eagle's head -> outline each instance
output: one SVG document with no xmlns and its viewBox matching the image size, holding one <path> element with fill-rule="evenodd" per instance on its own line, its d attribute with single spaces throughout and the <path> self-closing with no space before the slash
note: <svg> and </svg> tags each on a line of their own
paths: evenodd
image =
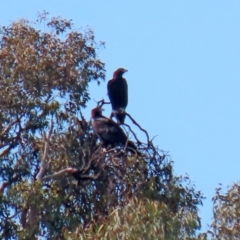
<svg viewBox="0 0 240 240">
<path fill-rule="evenodd" d="M 119 68 L 113 73 L 113 77 L 115 78 L 120 77 L 122 77 L 123 74 L 129 70 L 123 68 Z"/>
<path fill-rule="evenodd" d="M 95 118 L 100 117 L 102 116 L 102 112 L 104 109 L 100 107 L 97 107 L 91 110 L 91 118 Z"/>
</svg>

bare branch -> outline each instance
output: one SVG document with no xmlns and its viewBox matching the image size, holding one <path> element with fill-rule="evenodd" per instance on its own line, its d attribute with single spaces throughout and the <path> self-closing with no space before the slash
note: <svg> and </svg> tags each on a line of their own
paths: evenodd
<svg viewBox="0 0 240 240">
<path fill-rule="evenodd" d="M 38 223 L 39 216 L 38 214 L 38 210 L 36 205 L 32 204 L 30 208 L 29 207 L 28 216 L 28 222 L 30 226 L 35 227 L 36 227 L 36 226 Z"/>
<path fill-rule="evenodd" d="M 0 145 L 0 149 L 5 147 L 9 145 L 9 141 L 8 143 L 2 144 Z"/>
<path fill-rule="evenodd" d="M 125 112 L 126 115 L 131 119 L 133 123 L 139 127 L 139 129 L 145 133 L 147 137 L 147 141 L 149 145 L 150 141 L 149 137 L 148 132 L 139 125 L 132 117 L 129 113 Z"/>
<path fill-rule="evenodd" d="M 47 167 L 47 159 L 49 148 L 49 141 L 51 137 L 53 129 L 53 120 L 51 120 L 50 128 L 47 137 L 45 133 L 44 135 L 44 139 L 45 143 L 44 149 L 44 153 L 41 161 L 41 165 L 40 170 L 38 175 L 38 179 L 40 179 L 41 180 L 45 174 Z"/>
<path fill-rule="evenodd" d="M 1 134 L 1 136 L 2 136 L 8 132 L 12 126 L 18 122 L 19 122 L 19 118 L 17 118 L 17 119 L 8 125 Z"/>
<path fill-rule="evenodd" d="M 49 181 L 49 180 L 58 178 L 67 173 L 67 174 L 71 175 L 75 173 L 81 173 L 81 170 L 74 168 L 69 167 L 69 168 L 64 169 L 57 172 L 42 179 L 42 181 Z M 95 175 L 88 175 L 84 174 L 86 175 L 81 174 L 79 178 L 82 179 L 97 179 L 99 177 L 100 173 L 100 172 Z"/>
<path fill-rule="evenodd" d="M 105 100 L 103 99 L 97 102 L 97 107 L 101 107 L 105 104 L 110 104 L 110 102 L 105 102 Z"/>
<path fill-rule="evenodd" d="M 6 187 L 11 183 L 8 182 L 3 182 L 0 188 L 0 193 L 2 193 Z"/>
<path fill-rule="evenodd" d="M 76 172 L 79 171 L 78 169 L 69 167 L 69 168 L 64 169 L 57 172 L 53 174 L 48 176 L 41 179 L 43 181 L 48 181 L 52 179 L 60 177 L 64 174 L 66 173 L 71 174 Z"/>
<path fill-rule="evenodd" d="M 22 211 L 21 217 L 20 218 L 20 222 L 22 226 L 22 228 L 25 228 L 26 227 L 27 215 L 29 207 L 30 206 L 25 206 Z"/>
<path fill-rule="evenodd" d="M 136 135 L 128 124 L 124 123 L 123 125 L 128 127 L 130 131 L 133 135 L 135 139 L 137 142 L 137 144 L 142 144 L 142 142 L 138 139 Z"/>
<path fill-rule="evenodd" d="M 12 147 L 11 146 L 7 146 L 9 147 L 7 148 L 3 151 L 0 153 L 0 158 L 4 156 L 5 155 L 6 155 L 11 151 Z"/>
</svg>

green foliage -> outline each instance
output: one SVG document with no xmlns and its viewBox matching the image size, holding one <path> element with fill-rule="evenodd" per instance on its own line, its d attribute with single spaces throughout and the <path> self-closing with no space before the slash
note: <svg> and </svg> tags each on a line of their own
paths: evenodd
<svg viewBox="0 0 240 240">
<path fill-rule="evenodd" d="M 138 154 L 125 153 L 120 147 L 107 152 L 103 151 L 91 129 L 91 125 L 85 119 L 81 111 L 86 106 L 90 96 L 88 89 L 89 81 L 99 82 L 104 79 L 104 64 L 97 58 L 96 51 L 103 44 L 96 44 L 93 32 L 89 29 L 84 33 L 72 30 L 73 22 L 59 18 L 47 19 L 47 13 L 39 16 L 35 23 L 24 20 L 20 20 L 0 29 L 0 105 L 1 109 L 0 122 L 0 239 L 34 239 L 42 237 L 48 239 L 155 239 L 186 239 L 195 236 L 196 230 L 200 228 L 198 213 L 198 205 L 202 203 L 203 195 L 192 186 L 188 178 L 173 176 L 172 163 L 167 155 L 155 147 L 152 142 L 138 146 Z M 44 24 L 46 31 L 41 31 L 35 27 Z"/>
<path fill-rule="evenodd" d="M 179 211 L 178 213 L 174 214 L 170 211 L 167 205 L 159 201 L 154 201 L 144 198 L 141 199 L 134 197 L 127 201 L 123 208 L 110 209 L 109 217 L 104 219 L 100 222 L 92 222 L 88 227 L 84 228 L 81 226 L 77 228 L 74 232 L 65 231 L 65 236 L 69 239 L 141 239 L 187 239 L 188 234 L 182 234 L 181 232 L 185 228 L 195 228 L 198 224 L 196 216 L 190 212 L 183 213 L 183 211 Z"/>
<path fill-rule="evenodd" d="M 0 117 L 0 153 L 1 163 L 0 167 L 2 187 L 1 204 L 3 210 L 0 218 L 3 225 L 0 229 L 1 238 L 16 235 L 16 229 L 20 230 L 20 220 L 25 232 L 30 206 L 35 205 L 37 209 L 43 210 L 41 219 L 46 219 L 49 214 L 54 218 L 50 213 L 54 212 L 58 213 L 62 211 L 55 186 L 51 186 L 53 191 L 49 191 L 47 187 L 37 184 L 35 180 L 43 157 L 49 165 L 48 173 L 66 167 L 69 161 L 62 161 L 67 154 L 63 146 L 62 140 L 66 143 L 71 133 L 72 126 L 82 118 L 81 110 L 90 98 L 88 90 L 89 82 L 95 80 L 99 83 L 104 77 L 104 65 L 97 57 L 95 49 L 99 47 L 95 42 L 93 32 L 89 29 L 84 33 L 70 31 L 73 26 L 71 22 L 60 18 L 47 19 L 47 14 L 42 14 L 35 23 L 25 20 L 20 20 L 0 29 L 0 42 L 1 46 L 0 53 L 0 106 L 1 110 Z M 57 147 L 61 150 L 62 159 L 56 159 L 55 148 L 60 141 L 62 145 Z M 34 27 L 44 24 L 46 31 L 42 32 Z M 46 139 L 47 133 L 52 135 L 51 143 Z M 33 223 L 27 223 L 32 227 L 31 232 L 35 230 Z M 47 228 L 47 223 L 43 221 L 42 228 Z M 51 220 L 59 226 L 64 223 Z"/>
<path fill-rule="evenodd" d="M 213 230 L 214 231 L 209 231 L 209 236 L 210 234 L 211 238 L 218 239 L 240 239 L 240 188 L 239 184 L 235 183 L 230 187 L 228 189 L 226 193 L 227 194 L 221 194 L 221 187 L 217 188 L 216 190 L 216 194 L 213 199 L 214 206 L 213 210 L 214 214 L 214 220 L 211 226 Z"/>
</svg>

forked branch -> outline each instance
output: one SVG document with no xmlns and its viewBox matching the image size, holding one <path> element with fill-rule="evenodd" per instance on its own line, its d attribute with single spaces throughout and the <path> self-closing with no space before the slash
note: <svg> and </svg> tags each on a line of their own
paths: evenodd
<svg viewBox="0 0 240 240">
<path fill-rule="evenodd" d="M 125 112 L 125 115 L 127 115 L 135 125 L 139 127 L 139 129 L 145 133 L 146 135 L 148 144 L 150 144 L 150 139 L 147 131 L 141 127 L 129 113 Z"/>
<path fill-rule="evenodd" d="M 101 107 L 105 104 L 110 104 L 110 102 L 105 102 L 105 100 L 103 99 L 97 102 L 97 107 Z"/>
</svg>

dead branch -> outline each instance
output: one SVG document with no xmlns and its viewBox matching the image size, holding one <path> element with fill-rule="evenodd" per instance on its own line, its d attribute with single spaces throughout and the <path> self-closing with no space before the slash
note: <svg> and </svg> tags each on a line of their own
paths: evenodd
<svg viewBox="0 0 240 240">
<path fill-rule="evenodd" d="M 38 209 L 36 205 L 32 204 L 31 205 L 30 209 L 29 207 L 28 216 L 28 222 L 31 227 L 36 227 L 36 224 L 37 226 L 39 220 Z"/>
<path fill-rule="evenodd" d="M 3 182 L 0 188 L 0 193 L 2 193 L 6 187 L 11 183 L 8 182 Z"/>
<path fill-rule="evenodd" d="M 22 211 L 21 217 L 20 218 L 20 222 L 22 226 L 22 228 L 25 228 L 26 227 L 27 215 L 29 207 L 27 203 L 27 206 L 24 207 Z"/>
<path fill-rule="evenodd" d="M 50 128 L 47 137 L 45 133 L 44 134 L 44 142 L 45 140 L 44 153 L 41 161 L 41 165 L 40 170 L 38 175 L 38 179 L 40 179 L 41 180 L 45 174 L 47 167 L 47 159 L 49 148 L 49 141 L 51 137 L 53 129 L 53 120 L 51 120 Z"/>
<path fill-rule="evenodd" d="M 148 132 L 139 125 L 133 118 L 129 113 L 125 112 L 125 116 L 126 115 L 131 119 L 134 124 L 138 126 L 140 130 L 144 132 L 146 134 L 148 145 L 150 142 L 150 141 L 149 137 Z"/>
<path fill-rule="evenodd" d="M 16 120 L 11 123 L 5 128 L 1 134 L 1 136 L 5 135 L 8 131 L 9 133 L 10 128 L 15 124 L 18 122 L 19 122 L 19 118 L 16 119 Z"/>
<path fill-rule="evenodd" d="M 97 107 L 101 107 L 105 104 L 110 104 L 110 102 L 105 102 L 105 100 L 103 99 L 97 102 Z"/>
<path fill-rule="evenodd" d="M 78 169 L 82 172 L 87 172 L 85 171 L 89 170 L 91 164 L 93 160 L 93 158 L 92 158 L 89 160 L 91 161 L 86 161 L 87 158 L 87 160 L 90 158 L 87 156 L 89 156 L 86 150 L 83 150 L 83 154 L 81 167 Z"/>
<path fill-rule="evenodd" d="M 49 181 L 49 180 L 58 178 L 67 173 L 67 174 L 72 175 L 77 175 L 75 174 L 80 173 L 81 175 L 77 178 L 82 179 L 97 179 L 99 177 L 100 173 L 100 172 L 95 175 L 86 175 L 85 173 L 85 175 L 81 174 L 81 171 L 81 170 L 74 168 L 69 167 L 69 168 L 64 169 L 57 172 L 53 174 L 48 176 L 41 179 L 43 181 Z"/>
<path fill-rule="evenodd" d="M 10 144 L 8 147 L 9 148 L 7 148 L 3 151 L 0 153 L 0 158 L 1 158 L 5 155 L 6 155 L 10 152 L 12 148 Z"/>
<path fill-rule="evenodd" d="M 41 179 L 41 181 L 49 181 L 49 180 L 61 177 L 62 175 L 66 173 L 71 174 L 72 174 L 79 171 L 79 169 L 69 167 L 69 168 L 64 169 L 57 172 Z"/>
<path fill-rule="evenodd" d="M 134 137 L 137 142 L 137 144 L 141 144 L 143 143 L 139 140 L 134 132 L 128 124 L 124 123 L 123 125 L 128 127 L 131 133 L 132 133 Z"/>
<path fill-rule="evenodd" d="M 102 148 L 100 144 L 99 146 L 93 153 L 91 157 L 91 162 L 96 161 L 100 159 L 101 159 L 102 155 L 102 153 L 104 153 L 102 150 Z"/>
</svg>

